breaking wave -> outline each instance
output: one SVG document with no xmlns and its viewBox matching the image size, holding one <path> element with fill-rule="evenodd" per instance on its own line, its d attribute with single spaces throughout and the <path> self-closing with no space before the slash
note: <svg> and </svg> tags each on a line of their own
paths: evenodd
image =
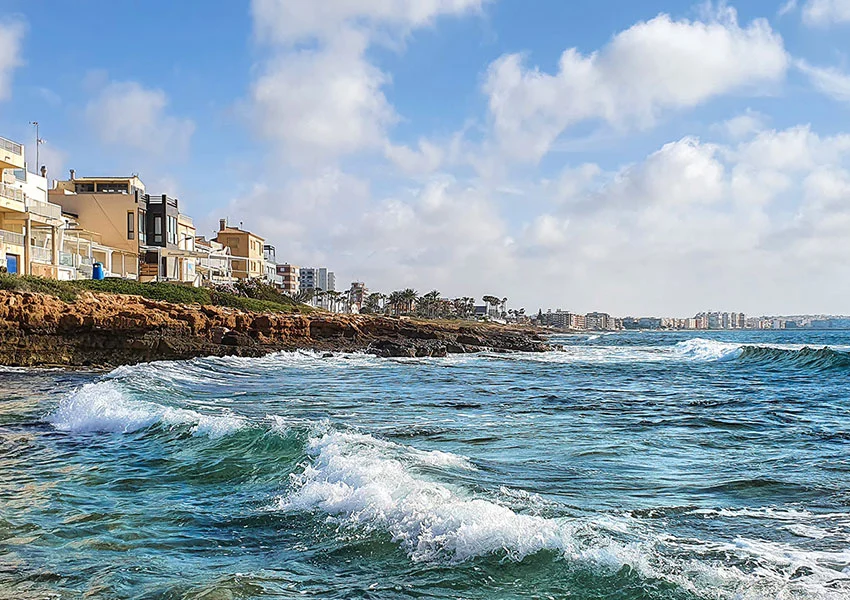
<svg viewBox="0 0 850 600">
<path fill-rule="evenodd" d="M 833 349 L 828 347 L 818 348 L 805 347 L 798 349 L 789 349 L 772 347 L 752 346 L 744 346 L 741 350 L 740 359 L 749 363 L 780 368 L 784 367 L 817 370 L 845 369 L 850 368 L 850 353 Z"/>
<path fill-rule="evenodd" d="M 91 432 L 129 433 L 160 425 L 168 427 L 189 426 L 193 434 L 209 436 L 213 438 L 231 434 L 247 426 L 246 419 L 232 414 L 206 415 L 193 410 L 165 406 L 155 403 L 130 398 L 113 379 L 85 385 L 61 400 L 57 409 L 46 418 L 59 431 L 80 433 Z"/>
<path fill-rule="evenodd" d="M 339 526 L 387 534 L 415 562 L 456 564 L 492 556 L 517 562 L 540 552 L 552 552 L 568 562 L 617 572 L 625 566 L 647 578 L 667 581 L 701 596 L 709 589 L 716 598 L 755 599 L 787 597 L 838 600 L 850 589 L 850 576 L 835 566 L 850 564 L 850 552 L 805 552 L 783 544 L 740 538 L 725 543 L 678 538 L 652 528 L 650 522 L 627 514 L 609 513 L 580 517 L 557 517 L 535 514 L 536 507 L 554 511 L 556 507 L 527 492 L 502 490 L 491 497 L 424 475 L 417 455 L 400 446 L 364 434 L 331 429 L 308 438 L 306 452 L 310 458 L 297 473 L 290 474 L 290 490 L 279 498 L 275 508 L 290 513 L 317 513 Z M 802 525 L 793 529 L 797 535 L 810 531 Z"/>
</svg>

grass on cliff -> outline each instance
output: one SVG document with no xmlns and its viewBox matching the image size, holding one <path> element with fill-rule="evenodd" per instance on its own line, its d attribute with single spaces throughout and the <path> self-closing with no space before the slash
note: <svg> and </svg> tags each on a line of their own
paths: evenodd
<svg viewBox="0 0 850 600">
<path fill-rule="evenodd" d="M 194 304 L 220 306 L 255 312 L 298 312 L 305 313 L 313 311 L 311 307 L 298 303 L 267 284 L 256 284 L 249 286 L 236 286 L 232 292 L 212 289 L 192 287 L 173 283 L 144 283 L 120 279 L 61 281 L 33 276 L 25 276 L 6 274 L 0 274 L 0 290 L 43 293 L 57 297 L 66 302 L 74 302 L 81 291 L 115 294 L 138 295 L 149 299 L 179 304 Z"/>
</svg>

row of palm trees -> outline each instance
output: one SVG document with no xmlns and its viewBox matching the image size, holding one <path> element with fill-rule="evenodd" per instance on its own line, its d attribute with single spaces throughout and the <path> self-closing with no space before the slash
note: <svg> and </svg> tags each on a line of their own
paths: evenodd
<svg viewBox="0 0 850 600">
<path fill-rule="evenodd" d="M 382 314 L 398 316 L 405 315 L 412 315 L 427 318 L 458 318 L 465 319 L 475 317 L 475 297 L 461 297 L 452 299 L 444 298 L 438 290 L 433 290 L 420 296 L 412 287 L 387 294 L 373 292 L 366 297 L 360 312 L 367 314 Z M 488 295 L 483 297 L 484 304 L 489 306 L 488 316 L 493 317 L 520 316 L 520 311 L 506 311 L 507 298 L 500 298 Z"/>
<path fill-rule="evenodd" d="M 475 316 L 475 297 L 443 298 L 439 290 L 433 290 L 420 296 L 412 287 L 386 294 L 374 292 L 363 298 L 358 311 L 364 314 L 380 314 L 397 316 L 410 315 L 433 319 L 438 318 L 453 318 L 468 319 Z M 333 312 L 351 312 L 356 302 L 351 290 L 343 292 L 317 289 L 307 289 L 294 296 L 296 301 L 307 303 L 315 300 L 318 305 L 325 307 Z M 507 299 L 492 295 L 486 295 L 481 299 L 488 308 L 486 317 L 495 318 L 516 318 L 524 315 L 526 310 L 506 310 Z"/>
</svg>

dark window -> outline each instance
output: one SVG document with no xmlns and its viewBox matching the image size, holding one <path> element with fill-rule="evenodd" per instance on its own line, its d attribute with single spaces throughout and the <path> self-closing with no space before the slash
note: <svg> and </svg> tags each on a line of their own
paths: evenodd
<svg viewBox="0 0 850 600">
<path fill-rule="evenodd" d="M 127 240 L 134 240 L 134 235 L 135 217 L 134 212 L 128 210 L 127 217 Z"/>
<path fill-rule="evenodd" d="M 107 183 L 98 183 L 98 192 L 103 193 L 128 193 L 128 184 L 125 183 L 109 182 Z"/>
<path fill-rule="evenodd" d="M 138 218 L 138 227 L 139 239 L 142 243 L 146 243 L 146 212 L 140 210 Z"/>
<path fill-rule="evenodd" d="M 95 189 L 94 183 L 75 183 L 75 191 L 78 193 L 94 193 Z"/>
</svg>

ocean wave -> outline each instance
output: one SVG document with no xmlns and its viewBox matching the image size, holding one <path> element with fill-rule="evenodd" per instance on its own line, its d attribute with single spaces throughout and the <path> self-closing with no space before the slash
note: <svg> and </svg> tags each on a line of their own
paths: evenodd
<svg viewBox="0 0 850 600">
<path fill-rule="evenodd" d="M 57 409 L 46 418 L 59 431 L 79 433 L 92 432 L 129 433 L 159 425 L 172 426 L 190 426 L 193 434 L 215 438 L 233 433 L 247 426 L 247 420 L 233 414 L 207 415 L 191 410 L 171 407 L 131 398 L 124 392 L 116 381 L 107 380 L 84 385 L 61 400 Z"/>
<path fill-rule="evenodd" d="M 708 541 L 676 538 L 656 528 L 661 524 L 629 514 L 608 513 L 573 517 L 545 517 L 539 513 L 556 510 L 556 506 L 531 493 L 502 487 L 492 499 L 420 473 L 421 454 L 407 451 L 404 446 L 358 433 L 330 429 L 306 442 L 310 460 L 300 472 L 291 475 L 290 490 L 277 500 L 276 508 L 288 512 L 319 512 L 338 525 L 388 533 L 413 562 L 456 563 L 493 556 L 519 561 L 540 552 L 554 552 L 565 560 L 615 571 L 628 566 L 647 578 L 671 582 L 701 597 L 710 589 L 713 597 L 730 599 L 807 598 L 838 600 L 850 589 L 850 551 L 806 551 L 786 544 L 741 538 L 728 541 Z M 790 529 L 795 535 L 813 538 L 821 534 L 812 527 L 796 526 Z M 809 513 L 780 512 L 787 525 Z M 753 510 L 760 517 L 770 517 L 775 509 Z M 726 513 L 705 510 L 705 516 Z M 701 510 L 686 510 L 700 516 Z"/>
<path fill-rule="evenodd" d="M 741 354 L 742 348 L 740 344 L 729 343 L 701 338 L 695 338 L 676 343 L 674 352 L 677 357 L 696 361 L 709 362 L 719 362 L 737 359 Z"/>
<path fill-rule="evenodd" d="M 743 346 L 739 358 L 743 361 L 767 366 L 788 367 L 817 370 L 850 369 L 850 353 L 827 347 L 819 348 L 804 347 L 797 349 L 761 346 Z"/>
<path fill-rule="evenodd" d="M 368 435 L 333 431 L 309 441 L 308 452 L 314 460 L 300 473 L 292 476 L 293 490 L 279 500 L 279 508 L 286 511 L 321 511 L 349 525 L 386 530 L 414 561 L 462 561 L 501 550 L 516 561 L 545 549 L 563 551 L 572 550 L 572 532 L 568 524 L 536 516 L 519 514 L 506 507 L 481 498 L 466 497 L 448 485 L 421 477 L 411 470 L 411 461 L 396 453 L 387 454 L 387 443 Z"/>
</svg>

